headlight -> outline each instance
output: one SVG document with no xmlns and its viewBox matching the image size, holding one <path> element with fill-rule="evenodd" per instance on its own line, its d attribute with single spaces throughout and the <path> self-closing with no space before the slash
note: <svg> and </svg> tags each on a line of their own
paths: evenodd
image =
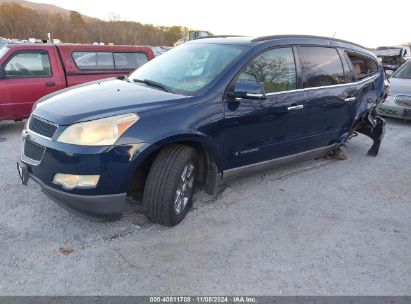
<svg viewBox="0 0 411 304">
<path fill-rule="evenodd" d="M 126 130 L 139 120 L 139 116 L 133 113 L 109 117 L 92 121 L 78 123 L 68 127 L 57 139 L 58 142 L 77 145 L 98 146 L 102 146 L 113 145 Z"/>
</svg>

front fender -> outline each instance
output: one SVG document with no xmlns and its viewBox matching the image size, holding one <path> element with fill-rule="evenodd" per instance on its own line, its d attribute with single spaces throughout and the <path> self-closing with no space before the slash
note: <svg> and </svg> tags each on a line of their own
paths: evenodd
<svg viewBox="0 0 411 304">
<path fill-rule="evenodd" d="M 222 146 L 214 142 L 211 137 L 207 135 L 196 130 L 190 130 L 185 132 L 176 130 L 177 131 L 172 131 L 166 135 L 161 139 L 155 142 L 154 145 L 159 148 L 162 148 L 171 144 L 180 143 L 196 143 L 200 145 L 207 153 L 210 158 L 210 160 L 216 164 L 218 168 L 222 168 Z"/>
<path fill-rule="evenodd" d="M 201 182 L 205 187 L 205 191 L 210 194 L 215 194 L 217 187 L 217 177 L 222 167 L 222 161 L 221 157 L 222 151 L 221 146 L 219 146 L 211 140 L 211 138 L 200 132 L 194 130 L 191 132 L 170 132 L 168 135 L 154 143 L 142 143 L 134 145 L 135 147 L 134 152 L 131 156 L 132 165 L 130 167 L 127 179 L 129 182 L 129 186 L 133 179 L 134 173 L 142 167 L 151 162 L 159 151 L 163 148 L 172 144 L 186 144 L 192 146 L 197 149 L 201 149 L 204 162 L 201 171 Z"/>
</svg>

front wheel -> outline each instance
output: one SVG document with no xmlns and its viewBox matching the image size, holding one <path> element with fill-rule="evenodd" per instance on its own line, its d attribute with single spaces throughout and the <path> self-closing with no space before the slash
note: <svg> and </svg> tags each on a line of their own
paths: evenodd
<svg viewBox="0 0 411 304">
<path fill-rule="evenodd" d="M 184 219 L 192 203 L 193 194 L 197 171 L 197 161 L 195 149 L 182 145 L 173 145 L 162 150 L 155 159 L 152 165 L 146 181 L 143 199 L 143 205 L 146 216 L 153 222 L 169 226 L 175 226 Z"/>
</svg>

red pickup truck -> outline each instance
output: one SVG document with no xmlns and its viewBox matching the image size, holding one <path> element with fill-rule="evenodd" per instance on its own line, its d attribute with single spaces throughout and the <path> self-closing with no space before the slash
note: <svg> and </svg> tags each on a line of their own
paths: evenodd
<svg viewBox="0 0 411 304">
<path fill-rule="evenodd" d="M 147 47 L 129 46 L 72 45 L 17 45 L 0 46 L 0 120 L 19 120 L 29 117 L 33 105 L 38 99 L 57 90 L 87 82 L 105 78 L 124 76 L 155 57 L 151 48 Z"/>
</svg>

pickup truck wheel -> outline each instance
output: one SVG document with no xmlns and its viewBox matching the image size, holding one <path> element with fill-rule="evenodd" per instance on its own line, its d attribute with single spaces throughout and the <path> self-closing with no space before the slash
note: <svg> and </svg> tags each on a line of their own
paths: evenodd
<svg viewBox="0 0 411 304">
<path fill-rule="evenodd" d="M 154 160 L 147 178 L 143 198 L 143 206 L 146 216 L 153 222 L 169 226 L 175 226 L 184 219 L 192 203 L 197 170 L 196 152 L 193 148 L 182 145 L 173 145 L 161 151 Z"/>
</svg>

